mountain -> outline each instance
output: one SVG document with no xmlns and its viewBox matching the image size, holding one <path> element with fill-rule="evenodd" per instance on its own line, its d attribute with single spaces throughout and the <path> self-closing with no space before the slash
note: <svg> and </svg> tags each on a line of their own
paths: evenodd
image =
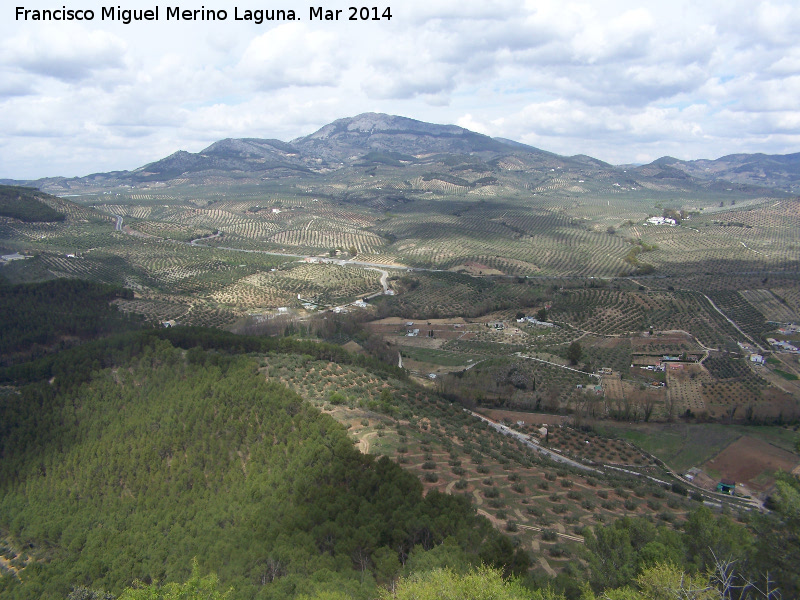
<svg viewBox="0 0 800 600">
<path fill-rule="evenodd" d="M 667 156 L 658 159 L 647 166 L 680 171 L 688 176 L 702 180 L 726 181 L 737 184 L 754 185 L 778 189 L 793 194 L 800 194 L 800 153 L 784 155 L 769 155 L 759 153 L 755 154 L 732 154 L 713 160 L 705 159 L 686 161 Z"/>
<path fill-rule="evenodd" d="M 334 184 L 339 190 L 378 175 L 376 168 L 384 169 L 379 175 L 397 183 L 422 178 L 425 182 L 434 179 L 464 188 L 495 184 L 510 192 L 526 193 L 542 186 L 562 189 L 565 195 L 607 190 L 612 185 L 629 191 L 652 190 L 670 193 L 695 194 L 705 191 L 726 191 L 733 182 L 737 190 L 759 195 L 775 195 L 764 188 L 772 188 L 791 193 L 800 190 L 800 154 L 783 156 L 733 155 L 713 161 L 686 161 L 665 157 L 641 167 L 616 167 L 586 155 L 562 156 L 511 140 L 490 137 L 458 126 L 434 124 L 403 117 L 376 113 L 365 113 L 354 117 L 339 119 L 306 136 L 287 142 L 271 139 L 246 138 L 221 140 L 196 153 L 181 151 L 131 171 L 100 173 L 74 178 L 46 178 L 34 181 L 8 183 L 31 185 L 54 194 L 106 192 L 120 187 L 145 188 L 175 185 L 258 184 L 262 182 Z M 394 189 L 407 189 L 408 185 L 395 185 Z"/>
<path fill-rule="evenodd" d="M 330 161 L 345 161 L 354 159 L 367 152 L 397 152 L 410 155 L 441 153 L 451 154 L 490 153 L 508 153 L 512 148 L 508 144 L 454 125 L 436 125 L 407 118 L 376 113 L 365 113 L 352 118 L 339 119 L 310 135 L 293 140 L 291 144 L 310 155 Z M 537 152 L 535 148 L 526 147 Z"/>
</svg>

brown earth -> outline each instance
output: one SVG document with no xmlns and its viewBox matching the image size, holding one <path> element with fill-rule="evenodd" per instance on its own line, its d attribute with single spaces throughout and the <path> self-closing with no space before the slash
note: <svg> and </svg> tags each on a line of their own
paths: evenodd
<svg viewBox="0 0 800 600">
<path fill-rule="evenodd" d="M 542 413 L 533 413 L 495 409 L 480 409 L 478 412 L 487 416 L 491 419 L 497 421 L 505 419 L 514 423 L 518 421 L 524 421 L 525 425 L 535 424 L 538 425 L 546 424 L 553 425 L 562 424 L 569 420 L 569 417 Z"/>
<path fill-rule="evenodd" d="M 739 483 L 746 483 L 750 488 L 760 491 L 767 491 L 774 483 L 774 478 L 764 474 L 780 470 L 791 472 L 798 464 L 798 457 L 787 451 L 755 438 L 744 436 L 731 444 L 715 457 L 704 464 L 703 468 L 720 474 L 721 478 L 731 479 Z"/>
</svg>

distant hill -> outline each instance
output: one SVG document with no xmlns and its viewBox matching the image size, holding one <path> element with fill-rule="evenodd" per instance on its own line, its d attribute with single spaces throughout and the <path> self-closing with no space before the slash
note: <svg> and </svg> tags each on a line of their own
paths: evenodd
<svg viewBox="0 0 800 600">
<path fill-rule="evenodd" d="M 29 187 L 0 185 L 0 216 L 10 217 L 26 222 L 55 222 L 65 220 L 65 215 L 55 210 L 42 201 L 42 198 L 49 195 Z"/>
<path fill-rule="evenodd" d="M 783 156 L 733 155 L 713 161 L 686 161 L 665 157 L 648 165 L 616 167 L 587 155 L 562 156 L 511 140 L 490 137 L 458 126 L 434 124 L 403 117 L 376 113 L 365 113 L 354 117 L 339 119 L 306 136 L 287 142 L 271 139 L 246 138 L 221 140 L 197 153 L 181 151 L 131 171 L 100 173 L 74 178 L 50 178 L 20 182 L 56 194 L 106 191 L 122 187 L 147 188 L 153 185 L 259 184 L 265 182 L 301 181 L 310 178 L 317 184 L 334 183 L 338 186 L 377 174 L 363 169 L 390 167 L 396 170 L 383 174 L 404 181 L 434 174 L 441 182 L 465 181 L 469 184 L 502 186 L 508 191 L 526 192 L 561 176 L 559 170 L 572 172 L 575 187 L 572 192 L 584 193 L 592 189 L 580 185 L 586 179 L 605 182 L 600 187 L 616 184 L 629 190 L 646 189 L 692 194 L 710 190 L 726 190 L 732 182 L 737 190 L 759 195 L 777 195 L 767 189 L 780 190 L 779 196 L 800 191 L 800 154 Z M 474 174 L 470 179 L 462 176 L 468 170 Z"/>
<path fill-rule="evenodd" d="M 659 159 L 647 166 L 677 170 L 691 177 L 703 180 L 721 180 L 738 184 L 755 185 L 778 189 L 793 194 L 800 194 L 800 153 L 784 155 L 769 155 L 759 153 L 755 154 L 732 154 L 713 160 L 705 159 L 686 161 L 667 156 Z"/>
</svg>

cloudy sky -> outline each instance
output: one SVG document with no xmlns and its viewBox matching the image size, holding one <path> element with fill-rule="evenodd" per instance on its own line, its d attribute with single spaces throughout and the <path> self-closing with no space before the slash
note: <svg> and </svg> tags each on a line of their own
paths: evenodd
<svg viewBox="0 0 800 600">
<path fill-rule="evenodd" d="M 800 150 L 800 2 L 781 0 L 628 1 L 624 0 L 388 0 L 392 20 L 349 22 L 348 2 L 330 2 L 321 6 L 344 9 L 338 23 L 311 22 L 308 4 L 292 1 L 209 0 L 179 4 L 122 0 L 105 4 L 91 0 L 23 0 L 3 3 L 0 25 L 0 178 L 24 179 L 135 168 L 181 149 L 195 152 L 224 137 L 264 137 L 288 140 L 311 133 L 332 120 L 374 110 L 439 123 L 455 124 L 494 136 L 509 138 L 562 154 L 587 154 L 613 163 L 648 162 L 665 154 L 682 158 L 714 158 L 736 152 L 794 153 Z M 97 15 L 91 22 L 49 22 L 15 20 L 15 5 L 31 9 L 93 9 Z M 268 7 L 296 10 L 301 21 L 259 24 L 234 20 L 234 5 L 243 11 Z M 103 5 L 134 9 L 159 7 L 159 21 L 124 24 L 99 18 Z M 173 6 L 228 10 L 227 21 L 166 21 L 166 9 Z"/>
</svg>

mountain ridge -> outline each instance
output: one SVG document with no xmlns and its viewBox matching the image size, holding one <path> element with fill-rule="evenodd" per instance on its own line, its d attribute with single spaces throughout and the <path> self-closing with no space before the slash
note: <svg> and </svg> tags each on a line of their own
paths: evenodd
<svg viewBox="0 0 800 600">
<path fill-rule="evenodd" d="M 564 156 L 511 140 L 491 137 L 454 125 L 441 125 L 383 113 L 365 113 L 336 120 L 311 133 L 288 141 L 260 138 L 224 138 L 195 153 L 182 150 L 132 170 L 96 173 L 81 177 L 50 177 L 33 180 L 2 180 L 7 184 L 32 186 L 51 193 L 106 190 L 121 187 L 146 187 L 155 184 L 206 183 L 223 177 L 254 182 L 285 179 L 300 176 L 350 175 L 349 170 L 380 166 L 402 168 L 412 164 L 433 166 L 437 173 L 442 165 L 460 171 L 469 168 L 487 173 L 491 171 L 523 171 L 540 179 L 559 169 L 569 169 L 579 173 L 629 181 L 632 187 L 643 184 L 635 179 L 649 178 L 659 185 L 666 181 L 687 192 L 719 186 L 720 181 L 755 188 L 767 188 L 790 194 L 800 193 L 800 155 L 732 154 L 714 160 L 702 159 L 687 161 L 665 156 L 645 165 L 613 165 L 584 154 Z"/>
</svg>

